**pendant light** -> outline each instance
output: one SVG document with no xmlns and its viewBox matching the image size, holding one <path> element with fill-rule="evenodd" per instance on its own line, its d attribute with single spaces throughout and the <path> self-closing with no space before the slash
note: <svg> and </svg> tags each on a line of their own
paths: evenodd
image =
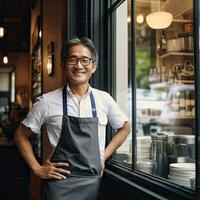
<svg viewBox="0 0 200 200">
<path fill-rule="evenodd" d="M 3 38 L 5 31 L 4 32 L 4 27 L 2 26 L 0 26 L 0 38 Z"/>
<path fill-rule="evenodd" d="M 4 55 L 3 59 L 3 63 L 6 64 L 8 63 L 8 56 L 6 55 Z"/>
<path fill-rule="evenodd" d="M 171 24 L 173 19 L 173 15 L 170 12 L 160 11 L 160 0 L 158 0 L 158 10 L 157 12 L 153 12 L 146 16 L 146 21 L 148 26 L 153 29 L 163 29 L 168 28 Z"/>
<path fill-rule="evenodd" d="M 5 2 L 6 1 L 2 0 L 0 4 L 0 38 L 3 38 L 5 34 L 5 25 L 4 21 L 5 15 Z"/>
</svg>

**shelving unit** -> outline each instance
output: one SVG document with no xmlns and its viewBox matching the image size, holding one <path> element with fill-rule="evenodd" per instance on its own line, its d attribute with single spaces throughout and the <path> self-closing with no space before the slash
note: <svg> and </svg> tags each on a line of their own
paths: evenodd
<svg viewBox="0 0 200 200">
<path fill-rule="evenodd" d="M 183 113 L 179 113 L 177 115 L 173 115 L 171 112 L 175 112 L 177 108 L 181 112 L 184 106 L 180 103 L 179 108 L 172 107 L 178 104 L 175 98 L 181 98 L 177 100 L 177 101 L 184 102 L 186 101 L 186 91 L 191 94 L 194 90 L 194 66 L 193 62 L 194 58 L 192 39 L 193 41 L 191 29 L 193 21 L 188 15 L 188 4 L 185 9 L 178 11 L 182 13 L 186 10 L 188 16 L 184 18 L 182 14 L 178 16 L 178 13 L 173 13 L 175 17 L 172 24 L 169 28 L 162 31 L 156 31 L 156 45 L 157 49 L 156 62 L 156 67 L 153 68 L 150 73 L 149 73 L 151 77 L 149 79 L 150 83 L 149 86 L 151 90 L 163 91 L 167 93 L 167 101 L 166 107 L 162 109 L 161 115 L 163 122 L 168 124 L 168 126 L 175 124 L 181 127 L 186 125 L 190 126 L 194 124 L 194 120 L 195 116 L 191 115 L 187 116 L 186 111 L 186 103 L 185 106 L 185 117 Z M 178 92 L 184 93 L 182 97 L 174 97 Z M 191 97 L 191 101 L 195 102 L 194 101 L 193 97 Z M 190 24 L 185 28 L 186 23 Z"/>
<path fill-rule="evenodd" d="M 34 48 L 33 50 L 31 63 L 32 65 L 32 102 L 34 103 L 37 97 L 41 95 L 42 93 L 42 74 L 41 57 L 41 44 L 38 42 Z"/>
<path fill-rule="evenodd" d="M 43 79 L 42 64 L 42 43 L 40 35 L 41 28 L 42 26 L 41 17 L 39 16 L 37 16 L 33 33 L 32 40 L 32 45 L 31 64 L 31 97 L 32 103 L 35 103 L 37 97 L 42 95 L 42 89 L 43 85 L 42 83 Z M 30 139 L 33 149 L 35 155 L 38 161 L 41 161 L 42 159 L 41 148 L 42 139 L 41 134 L 34 134 L 32 135 L 31 135 Z"/>
</svg>

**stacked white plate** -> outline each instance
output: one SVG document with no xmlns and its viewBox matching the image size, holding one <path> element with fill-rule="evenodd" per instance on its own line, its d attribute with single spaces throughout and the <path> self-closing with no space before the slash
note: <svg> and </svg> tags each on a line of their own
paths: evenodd
<svg viewBox="0 0 200 200">
<path fill-rule="evenodd" d="M 155 163 L 151 160 L 147 161 L 141 161 L 137 162 L 136 167 L 137 170 L 145 172 L 149 174 L 153 174 L 154 167 Z"/>
<path fill-rule="evenodd" d="M 137 138 L 137 161 L 148 161 L 150 158 L 151 141 L 151 136 L 140 136 L 138 137 Z"/>
<path fill-rule="evenodd" d="M 187 187 L 191 187 L 190 180 L 191 177 L 195 177 L 195 163 L 171 163 L 169 167 L 169 172 L 168 179 L 173 182 L 180 185 Z"/>
</svg>

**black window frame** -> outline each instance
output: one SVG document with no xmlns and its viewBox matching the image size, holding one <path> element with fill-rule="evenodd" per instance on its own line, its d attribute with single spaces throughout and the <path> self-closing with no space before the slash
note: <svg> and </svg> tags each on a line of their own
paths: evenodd
<svg viewBox="0 0 200 200">
<path fill-rule="evenodd" d="M 107 162 L 106 169 L 106 175 L 111 178 L 115 177 L 115 181 L 116 180 L 124 177 L 123 182 L 128 185 L 131 185 L 131 180 L 133 188 L 135 183 L 142 187 L 150 189 L 150 191 L 159 194 L 168 198 L 169 199 L 173 199 L 176 195 L 176 199 L 198 199 L 200 196 L 200 140 L 197 138 L 200 138 L 200 123 L 198 123 L 200 119 L 200 113 L 198 112 L 200 109 L 200 94 L 197 92 L 200 91 L 200 69 L 199 65 L 200 61 L 200 30 L 199 32 L 200 22 L 199 18 L 200 16 L 200 2 L 197 0 L 193 0 L 193 9 L 194 29 L 193 33 L 194 39 L 194 49 L 195 61 L 194 59 L 195 67 L 195 92 L 196 118 L 195 122 L 196 130 L 196 184 L 196 190 L 192 190 L 169 182 L 159 177 L 155 177 L 136 170 L 135 169 L 135 163 L 134 155 L 136 154 L 134 146 L 135 146 L 136 140 L 136 92 L 135 94 L 136 89 L 135 78 L 133 78 L 132 83 L 133 91 L 132 96 L 133 102 L 133 114 L 132 118 L 133 122 L 132 127 L 132 136 L 133 140 L 132 145 L 132 161 L 134 161 L 132 165 L 132 171 L 127 167 L 121 163 L 116 162 L 111 159 Z M 120 0 L 114 1 L 110 0 L 110 3 L 108 9 L 108 37 L 110 42 L 108 44 L 108 49 L 110 49 L 109 56 L 109 60 L 113 69 L 112 56 L 113 56 L 112 47 L 112 36 L 111 38 L 112 30 L 112 13 L 126 0 Z M 131 0 L 132 9 L 131 20 L 132 25 L 131 36 L 133 39 L 131 43 L 132 50 L 131 55 L 133 55 L 132 61 L 131 65 L 132 65 L 133 72 L 135 75 L 135 62 L 136 58 L 135 53 L 135 26 L 134 21 L 135 17 L 134 15 L 135 5 L 135 1 Z M 115 97 L 115 94 L 112 89 L 114 89 L 111 81 L 110 86 L 110 91 Z M 111 70 L 115 72 L 115 69 Z"/>
</svg>

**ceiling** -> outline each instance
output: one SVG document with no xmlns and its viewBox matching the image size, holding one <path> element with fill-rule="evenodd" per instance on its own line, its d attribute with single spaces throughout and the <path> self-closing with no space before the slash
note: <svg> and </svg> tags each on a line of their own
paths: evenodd
<svg viewBox="0 0 200 200">
<path fill-rule="evenodd" d="M 30 20 L 31 4 L 32 0 L 0 0 L 0 25 L 3 25 L 5 28 L 5 34 L 3 38 L 0 38 L 0 53 L 4 53 L 29 52 L 30 29 Z"/>
</svg>

